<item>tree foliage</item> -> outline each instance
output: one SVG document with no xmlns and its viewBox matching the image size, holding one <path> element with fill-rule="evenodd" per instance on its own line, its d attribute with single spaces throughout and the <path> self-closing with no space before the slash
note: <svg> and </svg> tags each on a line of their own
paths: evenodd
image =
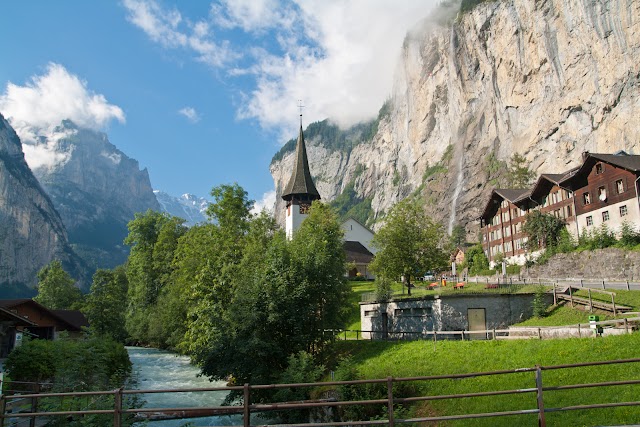
<svg viewBox="0 0 640 427">
<path fill-rule="evenodd" d="M 277 374 L 286 368 L 290 356 L 301 351 L 316 353 L 328 342 L 323 330 L 343 327 L 348 315 L 345 306 L 348 289 L 344 276 L 346 264 L 342 247 L 342 230 L 331 209 L 319 202 L 314 202 L 307 217 L 291 241 L 268 220 L 254 221 L 247 236 L 243 259 L 239 266 L 233 299 L 219 320 L 215 334 L 211 335 L 210 349 L 202 370 L 212 378 L 223 379 L 230 375 L 238 382 L 264 383 L 277 381 Z"/>
<path fill-rule="evenodd" d="M 123 303 L 127 297 L 128 283 L 124 267 L 118 267 L 113 270 L 98 269 L 93 277 L 93 281 L 83 311 L 89 321 L 91 332 L 96 335 L 110 337 L 114 340 L 119 342 L 124 343 L 127 337 L 127 333 L 125 327 L 125 312 L 123 309 Z"/>
<path fill-rule="evenodd" d="M 58 260 L 53 260 L 39 271 L 37 275 L 38 279 L 38 293 L 34 300 L 46 307 L 53 310 L 58 310 L 77 309 L 81 306 L 83 298 L 81 291 L 75 286 L 75 282 L 67 272 L 63 270 L 62 263 Z"/>
<path fill-rule="evenodd" d="M 469 274 L 473 275 L 489 269 L 489 263 L 487 258 L 484 252 L 481 244 L 477 244 L 472 247 L 468 249 L 465 255 L 465 259 L 467 266 Z"/>
<path fill-rule="evenodd" d="M 150 315 L 156 306 L 162 290 L 170 280 L 173 270 L 173 258 L 179 237 L 186 232 L 183 219 L 149 210 L 145 213 L 137 213 L 134 219 L 128 223 L 129 233 L 124 243 L 132 246 L 127 265 L 126 273 L 129 284 L 128 291 L 128 301 L 126 317 L 126 325 L 130 335 L 135 341 L 149 342 Z"/>
<path fill-rule="evenodd" d="M 377 274 L 391 280 L 397 280 L 402 276 L 411 284 L 411 278 L 428 271 L 436 271 L 445 268 L 448 264 L 449 254 L 445 247 L 444 231 L 442 226 L 426 216 L 423 209 L 414 201 L 406 199 L 394 206 L 387 217 L 385 225 L 380 229 L 373 239 L 373 243 L 379 250 L 370 268 Z"/>
<path fill-rule="evenodd" d="M 528 235 L 527 247 L 532 250 L 551 247 L 556 247 L 560 239 L 562 230 L 565 229 L 565 221 L 553 215 L 535 210 L 526 214 L 526 221 L 523 227 L 523 231 Z"/>
<path fill-rule="evenodd" d="M 531 186 L 535 177 L 535 173 L 529 169 L 529 164 L 525 157 L 518 153 L 514 153 L 510 160 L 508 168 L 508 185 L 512 188 L 516 188 L 523 189 Z"/>
</svg>

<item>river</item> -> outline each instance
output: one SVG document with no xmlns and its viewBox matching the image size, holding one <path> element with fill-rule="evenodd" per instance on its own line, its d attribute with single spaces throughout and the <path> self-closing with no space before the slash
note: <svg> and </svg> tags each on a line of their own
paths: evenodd
<svg viewBox="0 0 640 427">
<path fill-rule="evenodd" d="M 136 389 L 141 390 L 188 388 L 206 388 L 224 386 L 225 382 L 210 382 L 206 377 L 198 377 L 199 369 L 189 363 L 189 357 L 179 356 L 171 352 L 154 349 L 135 347 L 126 347 L 133 366 L 133 371 L 136 378 Z M 163 393 L 140 395 L 145 402 L 143 407 L 147 408 L 162 407 L 203 407 L 220 406 L 226 396 L 227 392 L 220 391 L 216 392 L 196 393 Z M 150 427 L 177 427 L 187 424 L 191 426 L 242 425 L 241 416 L 220 416 L 182 420 L 153 421 L 146 424 Z"/>
</svg>

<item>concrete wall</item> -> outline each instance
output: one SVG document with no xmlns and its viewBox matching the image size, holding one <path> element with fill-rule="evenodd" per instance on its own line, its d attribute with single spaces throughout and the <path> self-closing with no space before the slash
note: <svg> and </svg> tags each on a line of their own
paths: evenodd
<svg viewBox="0 0 640 427">
<path fill-rule="evenodd" d="M 411 299 L 395 300 L 387 302 L 360 303 L 362 331 L 374 331 L 372 335 L 363 332 L 363 338 L 385 339 L 385 328 L 390 338 L 408 338 L 415 337 L 421 333 L 432 331 L 469 331 L 468 309 L 485 309 L 486 329 L 505 329 L 510 325 L 527 319 L 532 316 L 534 294 L 506 294 L 466 295 L 462 294 Z M 553 296 L 545 294 L 546 303 L 551 305 Z"/>
</svg>

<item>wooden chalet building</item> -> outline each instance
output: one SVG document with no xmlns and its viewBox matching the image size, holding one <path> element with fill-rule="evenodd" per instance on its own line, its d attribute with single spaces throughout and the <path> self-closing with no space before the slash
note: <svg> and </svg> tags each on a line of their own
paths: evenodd
<svg viewBox="0 0 640 427">
<path fill-rule="evenodd" d="M 492 265 L 499 253 L 510 263 L 523 264 L 527 256 L 525 245 L 528 237 L 522 231 L 526 213 L 533 209 L 554 215 L 565 220 L 568 231 L 576 238 L 604 224 L 613 232 L 619 232 L 623 223 L 628 223 L 636 229 L 640 229 L 640 207 L 638 195 L 638 180 L 640 180 L 640 156 L 619 152 L 615 154 L 595 154 L 584 152 L 581 166 L 560 174 L 542 174 L 531 189 L 497 189 L 492 191 L 490 198 L 480 218 L 483 250 Z"/>
</svg>

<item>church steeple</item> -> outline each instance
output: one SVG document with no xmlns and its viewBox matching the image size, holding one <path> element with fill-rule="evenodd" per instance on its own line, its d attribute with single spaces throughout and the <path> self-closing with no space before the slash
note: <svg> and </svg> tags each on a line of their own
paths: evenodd
<svg viewBox="0 0 640 427">
<path fill-rule="evenodd" d="M 295 230 L 299 228 L 302 222 L 306 217 L 310 206 L 313 201 L 321 199 L 320 195 L 313 182 L 308 162 L 301 120 L 299 134 L 296 147 L 296 157 L 291 177 L 281 196 L 286 202 L 286 236 L 291 239 Z"/>
<path fill-rule="evenodd" d="M 296 159 L 291 177 L 283 192 L 282 197 L 287 202 L 287 206 L 294 202 L 305 202 L 310 203 L 314 200 L 318 200 L 321 198 L 318 191 L 315 186 L 310 172 L 304 139 L 302 124 L 300 124 L 299 134 L 296 147 Z"/>
</svg>

